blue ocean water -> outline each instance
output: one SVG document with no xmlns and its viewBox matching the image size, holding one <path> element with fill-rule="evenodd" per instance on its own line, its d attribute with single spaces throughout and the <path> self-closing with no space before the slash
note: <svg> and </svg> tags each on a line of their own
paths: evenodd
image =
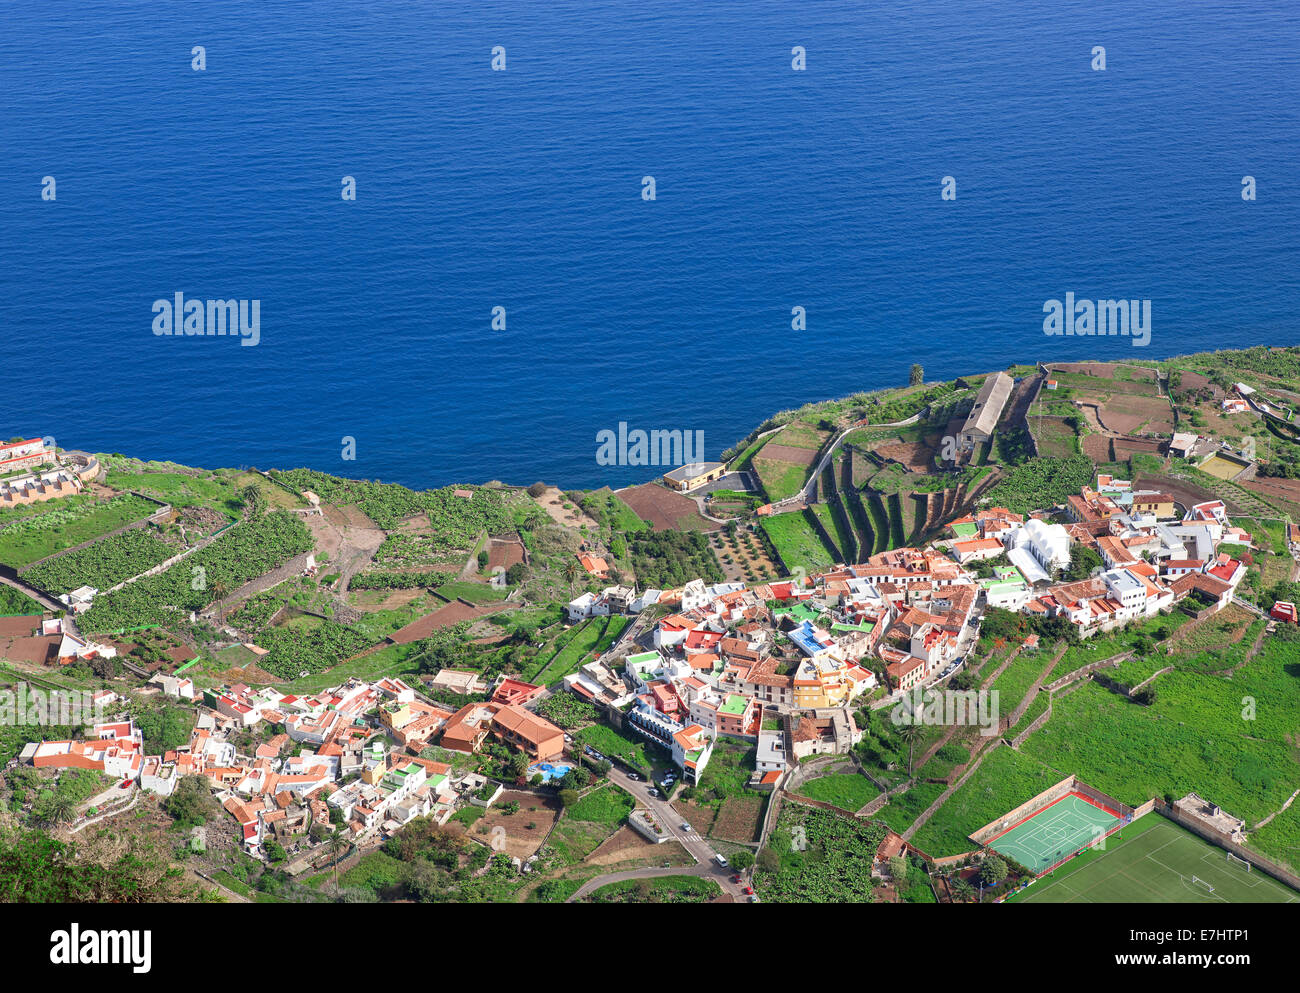
<svg viewBox="0 0 1300 993">
<path fill-rule="evenodd" d="M 1039 359 L 1157 357 L 1205 349 L 1299 342 L 1300 9 L 1293 3 L 910 3 L 413 2 L 17 3 L 0 9 L 0 370 L 0 435 L 53 435 L 62 445 L 205 465 L 302 466 L 420 486 L 499 479 L 576 487 L 644 481 L 654 470 L 596 465 L 596 433 L 608 428 L 703 430 L 709 456 L 731 445 L 774 410 L 905 381 L 914 361 L 934 380 Z M 261 342 L 154 336 L 152 302 L 175 294 L 261 300 Z M 1151 299 L 1153 340 L 1044 338 L 1042 305 L 1065 295 Z M 1242 176 L 1257 177 L 1258 201 L 1242 202 Z M 957 201 L 940 200 L 941 177 L 957 179 Z M 506 47 L 507 71 L 489 70 L 494 45 Z M 357 178 L 357 201 L 340 199 L 342 176 Z M 792 307 L 806 307 L 808 330 L 790 330 Z M 1091 71 L 1092 46 L 1106 46 L 1107 70 Z M 807 49 L 807 71 L 791 71 L 793 46 Z M 206 47 L 206 71 L 190 69 L 194 45 Z M 57 179 L 57 201 L 40 198 L 45 175 Z M 490 329 L 493 307 L 506 307 L 507 329 Z M 342 437 L 356 438 L 356 461 L 342 461 Z M 645 175 L 655 177 L 656 201 L 640 197 Z"/>
</svg>

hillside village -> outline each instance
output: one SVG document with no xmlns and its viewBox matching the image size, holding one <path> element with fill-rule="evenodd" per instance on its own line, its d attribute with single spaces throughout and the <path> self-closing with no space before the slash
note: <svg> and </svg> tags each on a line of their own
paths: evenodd
<svg viewBox="0 0 1300 993">
<path fill-rule="evenodd" d="M 1293 349 L 1102 369 L 1088 363 L 1031 367 L 812 406 L 762 428 L 717 463 L 691 463 L 618 493 L 490 484 L 421 492 L 307 471 L 207 470 L 57 449 L 36 438 L 8 442 L 0 485 L 0 681 L 50 695 L 86 693 L 97 718 L 47 735 L 5 729 L 5 831 L 44 831 L 74 840 L 140 815 L 198 892 L 234 899 L 688 900 L 833 899 L 963 902 L 990 855 L 979 829 L 1067 775 L 1099 789 L 1118 807 L 1174 803 L 1193 788 L 1242 821 L 1233 844 L 1289 874 L 1300 765 L 1246 741 L 1232 744 L 1231 783 L 1209 775 L 1222 758 L 1200 755 L 1207 780 L 1158 783 L 1142 762 L 1121 773 L 1103 742 L 1057 732 L 1100 715 L 1131 731 L 1219 679 L 1263 680 L 1265 708 L 1293 701 L 1300 543 L 1295 411 L 1300 362 Z M 985 723 L 899 721 L 899 709 L 927 689 L 994 701 Z M 786 849 L 797 831 L 841 841 L 820 850 L 840 890 Z M 1015 864 L 997 881 L 999 898 L 1032 881 L 1035 872 Z M 1263 729 L 1280 742 L 1295 732 L 1293 715 Z"/>
</svg>

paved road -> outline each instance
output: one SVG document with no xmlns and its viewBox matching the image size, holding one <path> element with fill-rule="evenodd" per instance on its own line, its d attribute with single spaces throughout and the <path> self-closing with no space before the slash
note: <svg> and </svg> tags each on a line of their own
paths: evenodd
<svg viewBox="0 0 1300 993">
<path fill-rule="evenodd" d="M 841 445 L 846 436 L 861 426 L 855 424 L 844 430 L 838 435 L 819 461 L 802 489 L 794 495 L 773 505 L 773 511 L 778 513 L 781 508 L 791 504 L 807 504 L 811 499 L 811 493 L 816 486 L 821 475 Z M 901 421 L 887 424 L 866 425 L 870 428 L 902 427 L 917 423 L 920 418 L 920 413 Z"/>
<path fill-rule="evenodd" d="M 610 873 L 595 877 L 582 885 L 567 902 L 578 902 L 595 890 L 606 885 L 634 879 L 646 879 L 667 876 L 690 876 L 714 878 L 714 873 L 707 865 L 697 865 L 693 867 L 666 867 L 646 868 Z"/>
<path fill-rule="evenodd" d="M 714 879 L 725 892 L 730 894 L 740 902 L 749 899 L 743 892 L 744 883 L 738 884 L 733 882 L 734 869 L 723 870 L 714 860 L 717 853 L 704 838 L 694 831 L 688 833 L 682 830 L 683 817 L 673 809 L 669 802 L 649 796 L 650 783 L 632 781 L 626 773 L 617 767 L 612 767 L 609 774 L 611 780 L 636 798 L 638 806 L 647 808 L 654 814 L 659 823 L 665 826 L 674 840 L 679 841 L 690 855 L 697 861 L 698 874 Z M 678 868 L 675 874 L 697 874 Z M 665 870 L 659 870 L 659 874 L 674 874 Z"/>
</svg>

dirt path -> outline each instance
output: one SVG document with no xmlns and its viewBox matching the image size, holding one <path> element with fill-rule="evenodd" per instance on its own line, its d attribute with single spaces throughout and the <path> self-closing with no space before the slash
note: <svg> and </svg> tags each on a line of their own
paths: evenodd
<svg viewBox="0 0 1300 993">
<path fill-rule="evenodd" d="M 330 572 L 339 571 L 338 591 L 346 595 L 352 577 L 372 561 L 375 553 L 386 539 L 386 533 L 382 529 L 362 527 L 349 524 L 338 524 L 330 519 L 331 515 L 322 514 L 309 516 L 303 521 L 312 533 L 317 554 L 327 554 L 326 566 Z"/>
<path fill-rule="evenodd" d="M 232 608 L 247 599 L 301 573 L 306 566 L 307 552 L 294 557 L 279 567 L 246 583 L 224 599 L 207 607 L 200 615 L 206 618 L 216 617 L 218 610 L 223 618 L 227 616 Z"/>
<path fill-rule="evenodd" d="M 1265 826 L 1279 814 L 1287 810 L 1300 794 L 1300 789 L 1297 789 L 1278 810 L 1270 814 L 1251 828 L 1247 833 L 1252 833 L 1259 830 Z"/>
</svg>

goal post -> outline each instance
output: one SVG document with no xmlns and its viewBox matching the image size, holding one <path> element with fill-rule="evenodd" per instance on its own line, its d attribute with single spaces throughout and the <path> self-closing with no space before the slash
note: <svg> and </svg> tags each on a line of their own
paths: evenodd
<svg viewBox="0 0 1300 993">
<path fill-rule="evenodd" d="M 1209 892 L 1214 893 L 1214 887 L 1206 881 L 1194 875 L 1191 877 L 1193 884 L 1198 884 L 1203 887 Z"/>
<path fill-rule="evenodd" d="M 1247 872 L 1251 871 L 1252 867 L 1251 863 L 1231 852 L 1226 852 L 1226 859 L 1229 864 L 1242 868 Z"/>
</svg>

